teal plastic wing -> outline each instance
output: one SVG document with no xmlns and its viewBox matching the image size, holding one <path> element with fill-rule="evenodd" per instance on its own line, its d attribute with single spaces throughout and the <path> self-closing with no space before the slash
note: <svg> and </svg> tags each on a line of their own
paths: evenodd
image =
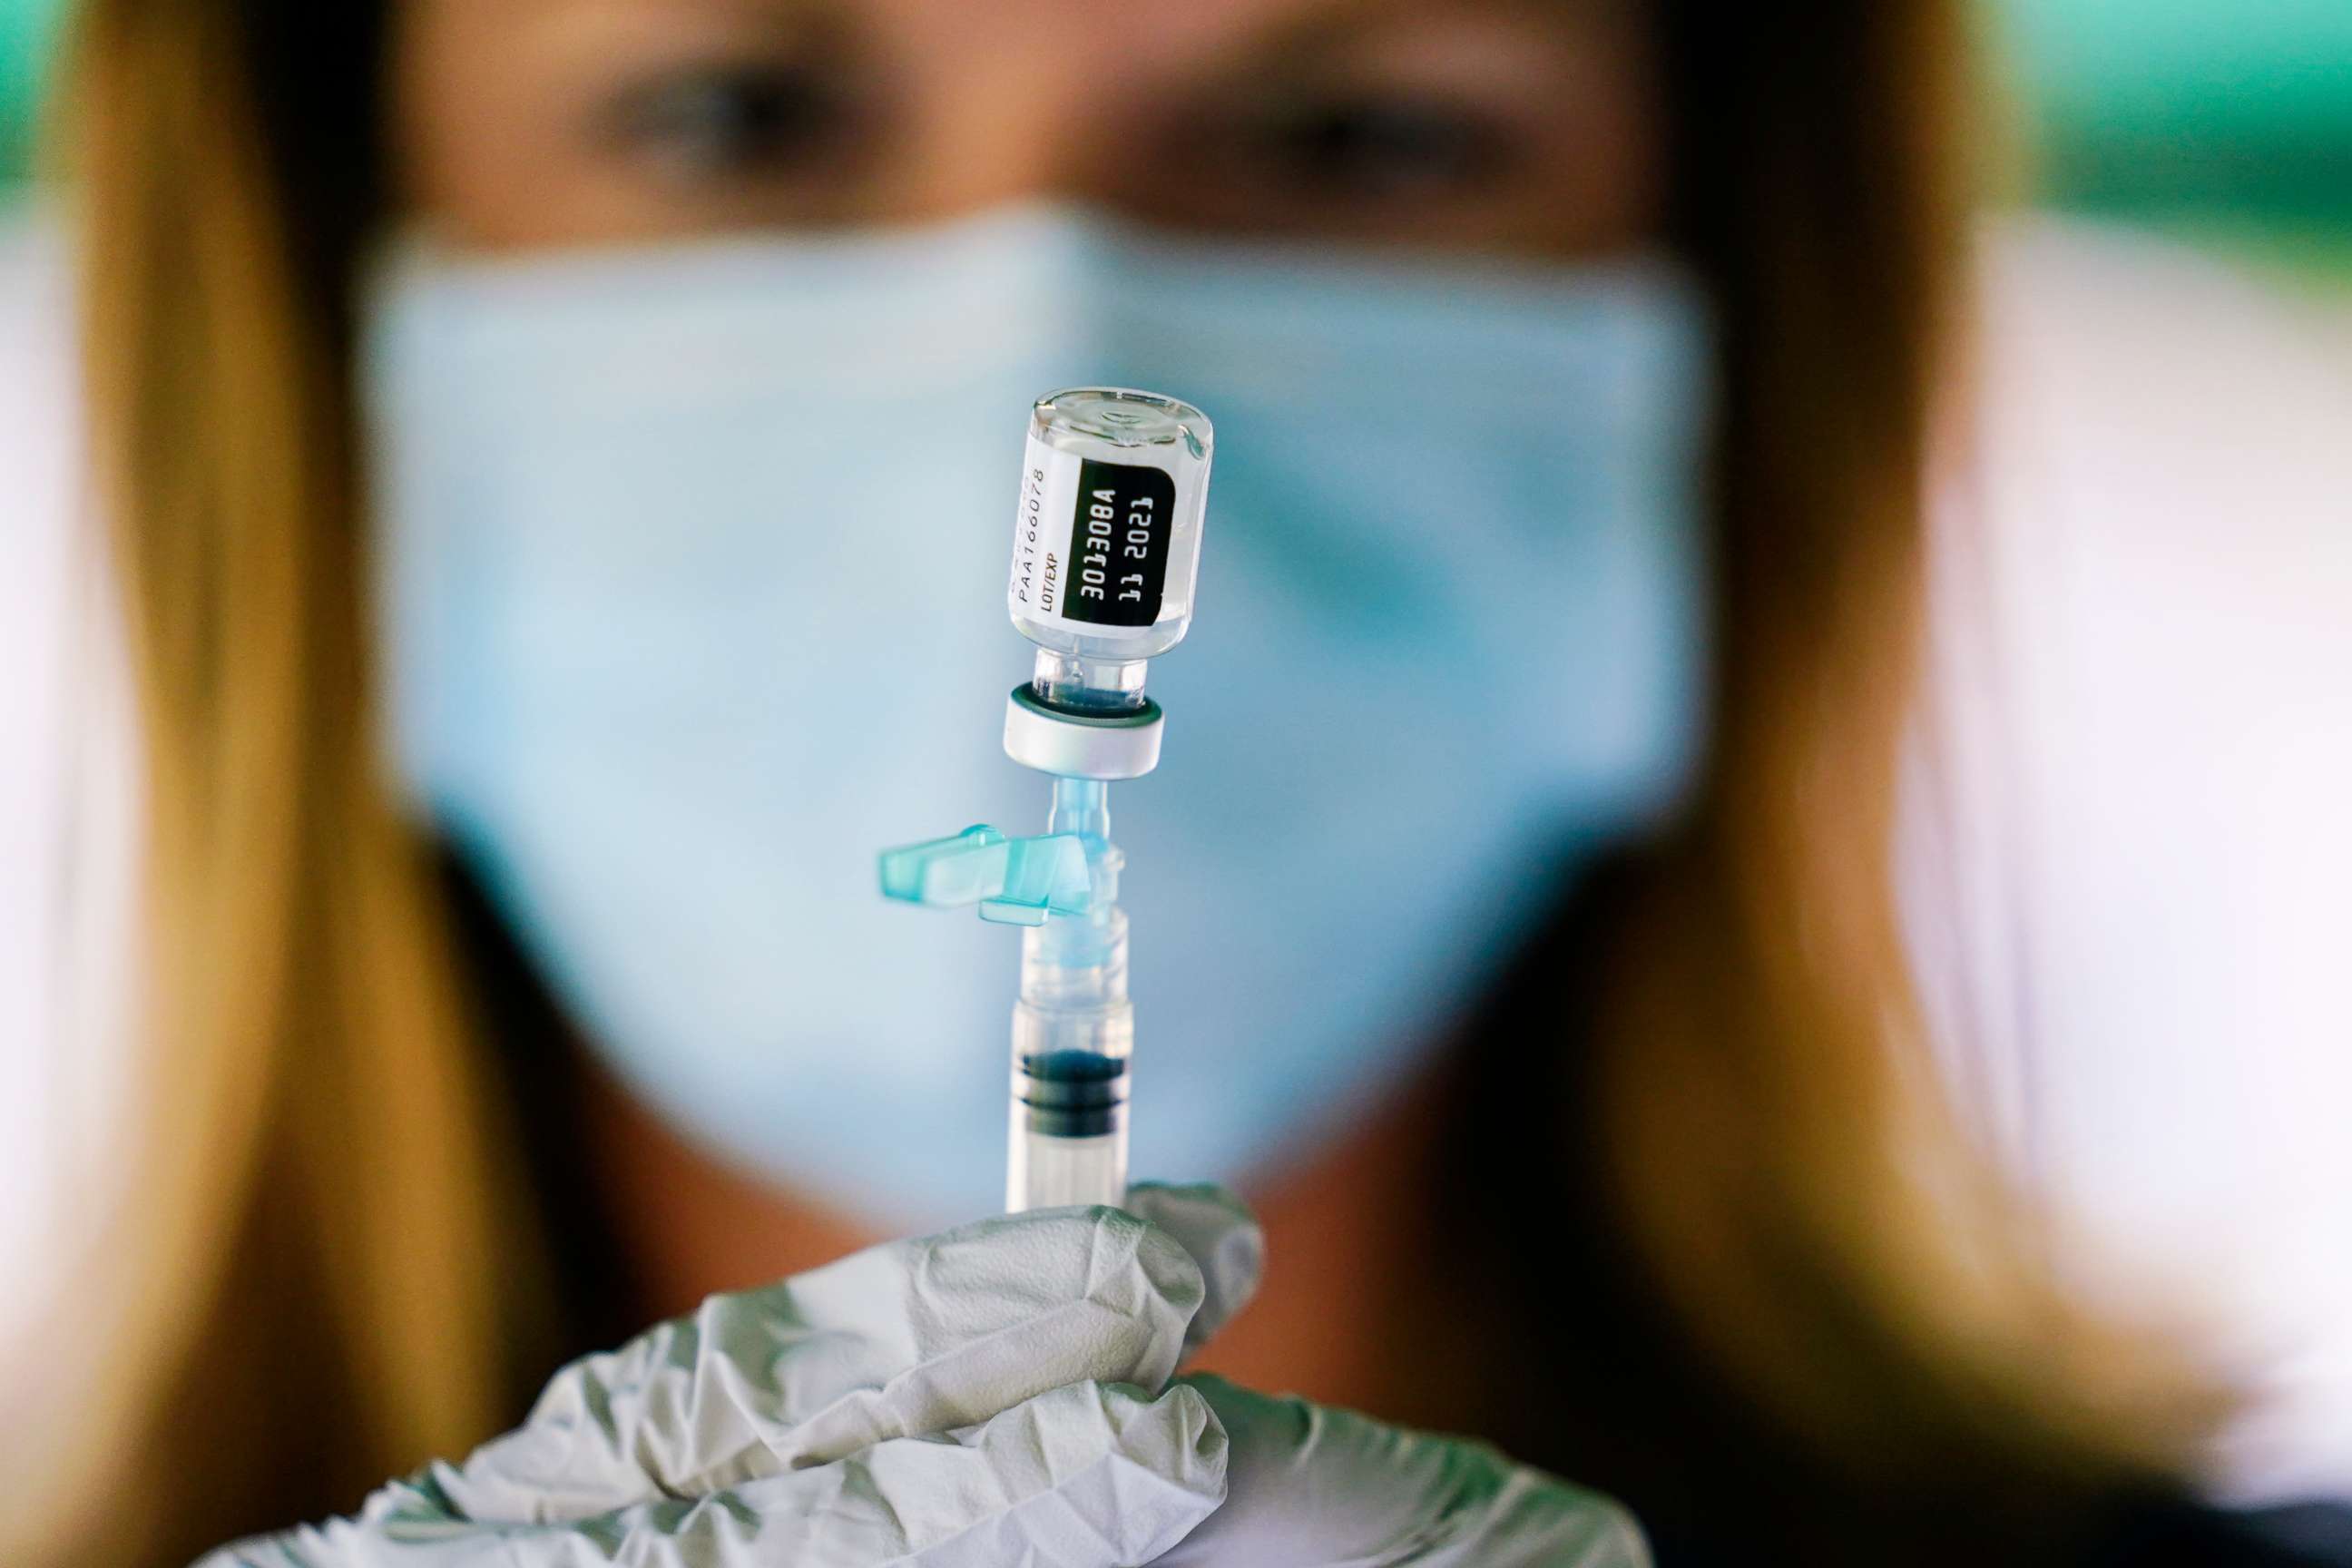
<svg viewBox="0 0 2352 1568">
<path fill-rule="evenodd" d="M 1048 914 L 1085 914 L 1091 906 L 1092 889 L 1083 837 L 1075 832 L 1012 838 L 988 825 L 977 825 L 958 835 L 884 851 L 879 858 L 880 888 L 886 897 L 934 908 L 977 907 L 982 920 L 1032 927 L 1042 924 Z"/>
</svg>

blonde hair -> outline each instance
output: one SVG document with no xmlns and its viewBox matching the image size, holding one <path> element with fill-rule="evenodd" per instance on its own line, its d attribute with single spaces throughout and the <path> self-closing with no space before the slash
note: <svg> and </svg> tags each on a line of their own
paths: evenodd
<svg viewBox="0 0 2352 1568">
<path fill-rule="evenodd" d="M 1695 810 L 1621 912 L 1615 972 L 1595 1004 L 1601 1047 L 1591 1089 L 1613 1222 L 1694 1345 L 1795 1440 L 1843 1475 L 1927 1492 L 1970 1485 L 1980 1500 L 2062 1514 L 2115 1487 L 2161 1486 L 2189 1470 L 2229 1396 L 2162 1322 L 2126 1322 L 2062 1289 L 2048 1263 L 2059 1238 L 1976 1152 L 1941 1093 L 1910 982 L 1892 868 L 1899 745 L 1916 704 L 1925 587 L 1924 480 L 1938 392 L 1960 381 L 1956 327 L 1985 135 L 1967 68 L 1975 46 L 1961 7 L 1937 0 L 1818 2 L 1799 28 L 1770 9 L 1664 0 L 1674 79 L 1717 112 L 1680 116 L 1682 237 L 1718 303 L 1724 389 L 1717 442 L 1715 710 L 1707 769 Z"/>
<path fill-rule="evenodd" d="M 125 1311 L 47 1525 L 72 1560 L 170 1561 L 236 1529 L 350 1504 L 370 1482 L 487 1436 L 547 1308 L 502 1102 L 469 1021 L 428 861 L 386 803 L 374 766 L 348 342 L 351 272 L 372 213 L 363 132 L 317 138 L 276 70 L 331 68 L 262 35 L 296 27 L 303 0 L 89 0 L 79 17 L 68 101 L 95 452 L 130 611 L 149 768 L 152 1007 L 142 1164 L 103 1287 Z M 2046 1279 L 2011 1203 L 1979 1168 L 1921 1072 L 1886 865 L 1895 747 L 1917 633 L 1920 458 L 1965 203 L 1954 61 L 1966 51 L 1948 0 L 1851 0 L 1811 7 L 1801 29 L 1776 11 L 1669 0 L 1709 43 L 1675 61 L 1685 91 L 1713 95 L 1721 123 L 1684 136 L 1685 239 L 1717 290 L 1725 338 L 1717 744 L 1701 805 L 1666 876 L 1627 914 L 1633 976 L 1613 997 L 1601 1098 L 1618 1202 L 1643 1258 L 1711 1357 L 1812 1442 L 1928 1469 L 1962 1445 L 2096 1475 L 2177 1465 L 2204 1406 L 2164 1355 L 2075 1311 Z M 368 117 L 376 61 L 330 79 Z M 199 1411 L 202 1453 L 169 1438 Z"/>
<path fill-rule="evenodd" d="M 2092 1488 L 2161 1484 L 2186 1472 L 2229 1398 L 2160 1322 L 2123 1322 L 2063 1291 L 2048 1265 L 2056 1235 L 1978 1155 L 1938 1089 L 1897 921 L 1893 865 L 1898 751 L 1916 702 L 1924 618 L 1925 474 L 1938 391 L 1961 380 L 1955 329 L 1984 132 L 1967 87 L 1973 41 L 1958 5 L 1854 0 L 1811 5 L 1802 29 L 1768 9 L 1670 0 L 1682 91 L 1711 96 L 1722 113 L 1684 119 L 1684 237 L 1719 304 L 1725 393 L 1717 445 L 1716 708 L 1706 776 L 1690 822 L 1622 917 L 1621 978 L 1601 998 L 1596 1112 L 1618 1224 L 1687 1331 L 1736 1383 L 1843 1472 L 1906 1485 L 1995 1478 L 2081 1502 Z"/>
<path fill-rule="evenodd" d="M 21 1563 L 68 1540 L 61 1561 L 175 1561 L 293 1506 L 348 1505 L 386 1475 L 478 1440 L 505 1409 L 518 1311 L 527 1312 L 534 1248 L 516 1214 L 502 1112 L 468 1030 L 425 857 L 388 803 L 374 761 L 350 393 L 337 345 L 339 302 L 309 264 L 234 5 L 134 3 L 87 5 L 74 19 L 68 134 L 93 461 L 127 614 L 146 769 L 146 1010 L 132 1197 L 112 1219 L 100 1270 L 74 1297 L 111 1305 L 103 1358 L 61 1449 L 47 1542 L 0 1553 Z"/>
</svg>

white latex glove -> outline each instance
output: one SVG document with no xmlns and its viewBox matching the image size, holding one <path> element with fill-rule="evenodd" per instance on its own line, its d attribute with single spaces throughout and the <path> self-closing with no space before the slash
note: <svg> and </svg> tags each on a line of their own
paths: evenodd
<svg viewBox="0 0 2352 1568">
<path fill-rule="evenodd" d="M 1202 1393 L 1227 1436 L 1227 1499 L 1220 1509 L 1155 1562 L 1164 1568 L 1380 1568 L 1404 1563 L 1459 1568 L 1649 1568 L 1647 1543 L 1630 1515 L 1613 1500 L 1512 1461 L 1484 1443 L 1410 1431 L 1293 1397 L 1269 1397 L 1207 1374 L 1193 1374 L 1177 1384 Z"/>
<path fill-rule="evenodd" d="M 560 1372 L 523 1425 L 454 1467 L 440 1462 L 373 1495 L 356 1517 L 221 1549 L 201 1568 L 559 1568 L 604 1563 L 709 1568 L 1123 1568 L 1160 1559 L 1195 1564 L 1456 1562 L 1615 1565 L 1645 1563 L 1638 1535 L 1611 1504 L 1509 1466 L 1489 1451 L 1252 1394 L 1214 1380 L 1167 1384 L 1181 1354 L 1238 1310 L 1255 1288 L 1261 1246 L 1247 1212 L 1214 1188 L 1136 1188 L 1129 1208 L 1045 1211 L 984 1221 L 935 1237 L 879 1247 L 768 1289 L 709 1300 L 698 1312 Z"/>
</svg>

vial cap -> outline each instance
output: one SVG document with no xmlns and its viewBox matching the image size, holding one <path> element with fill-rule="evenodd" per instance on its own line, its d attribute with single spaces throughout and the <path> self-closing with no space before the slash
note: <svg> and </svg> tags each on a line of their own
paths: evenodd
<svg viewBox="0 0 2352 1568">
<path fill-rule="evenodd" d="M 1147 699 L 1134 710 L 1089 716 L 1050 706 L 1026 683 L 1013 689 L 1008 699 L 1003 743 L 1008 757 L 1023 765 L 1061 777 L 1116 781 L 1142 777 L 1158 766 L 1165 720 L 1159 704 Z"/>
</svg>

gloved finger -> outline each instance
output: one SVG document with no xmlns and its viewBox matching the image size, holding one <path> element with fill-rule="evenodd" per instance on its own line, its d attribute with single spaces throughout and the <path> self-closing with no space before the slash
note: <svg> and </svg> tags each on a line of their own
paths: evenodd
<svg viewBox="0 0 2352 1568">
<path fill-rule="evenodd" d="M 1264 1233 L 1246 1205 L 1231 1192 L 1212 1184 L 1173 1184 L 1139 1183 L 1129 1189 L 1124 1208 L 1170 1234 L 1187 1249 L 1202 1271 L 1206 1293 L 1184 1335 L 1183 1354 L 1187 1359 L 1253 1299 L 1262 1273 L 1265 1250 Z"/>
<path fill-rule="evenodd" d="M 1102 1206 L 996 1217 L 925 1239 L 886 1244 L 767 1289 L 709 1299 L 694 1315 L 661 1325 L 615 1352 L 588 1357 L 556 1374 L 522 1426 L 478 1449 L 460 1467 L 439 1467 L 437 1482 L 465 1516 L 530 1522 L 582 1518 L 661 1497 L 694 1496 L 842 1457 L 880 1441 L 979 1423 L 1048 1388 L 1090 1381 L 1160 1387 L 1175 1368 L 1187 1324 L 1204 1298 L 1201 1270 L 1176 1240 L 1121 1211 Z"/>
<path fill-rule="evenodd" d="M 1643 1536 L 1623 1508 L 1606 1498 L 1515 1463 L 1486 1445 L 1404 1430 L 1295 1398 L 1270 1398 L 1203 1373 L 1181 1380 L 1203 1394 L 1228 1433 L 1227 1503 L 1160 1562 L 1166 1568 L 1230 1568 L 1234 1564 L 1280 1563 L 1289 1568 L 1345 1564 L 1356 1568 L 1410 1563 L 1452 1568 L 1647 1568 L 1649 1557 Z"/>
<path fill-rule="evenodd" d="M 827 1464 L 748 1481 L 703 1498 L 648 1500 L 592 1518 L 529 1527 L 466 1520 L 427 1478 L 379 1493 L 359 1518 L 226 1550 L 197 1568 L 603 1568 L 619 1562 L 645 1568 L 992 1568 L 1013 1563 L 1048 1568 L 1128 1568 L 1154 1560 L 1207 1518 L 1224 1496 L 1225 1436 L 1200 1394 L 1181 1385 L 1150 1401 L 1136 1391 L 1088 1384 L 1049 1391 L 980 1426 L 940 1436 L 895 1438 Z"/>
</svg>

